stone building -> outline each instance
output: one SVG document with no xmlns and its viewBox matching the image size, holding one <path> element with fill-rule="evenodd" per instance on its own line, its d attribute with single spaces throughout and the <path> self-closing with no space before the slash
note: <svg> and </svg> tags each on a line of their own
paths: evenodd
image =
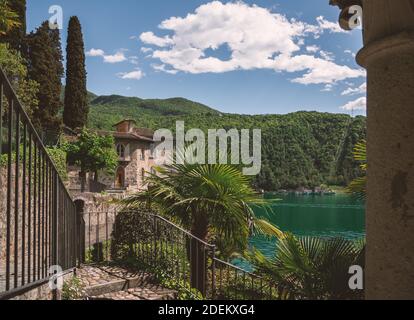
<svg viewBox="0 0 414 320">
<path fill-rule="evenodd" d="M 95 182 L 92 174 L 87 175 L 86 188 L 87 192 L 98 193 L 105 192 L 111 194 L 126 194 L 133 193 L 146 188 L 145 182 L 145 176 L 150 172 L 154 172 L 154 167 L 158 160 L 163 161 L 167 156 L 166 152 L 155 153 L 156 145 L 153 139 L 154 131 L 144 128 L 137 128 L 134 120 L 126 119 L 114 125 L 114 131 L 98 131 L 98 134 L 105 135 L 112 135 L 116 141 L 114 147 L 116 150 L 119 158 L 119 162 L 114 175 L 109 175 L 103 172 L 99 173 L 99 177 L 98 182 Z M 79 168 L 73 166 L 69 166 L 69 189 L 74 193 L 79 193 L 81 187 L 81 183 L 79 175 Z"/>
</svg>

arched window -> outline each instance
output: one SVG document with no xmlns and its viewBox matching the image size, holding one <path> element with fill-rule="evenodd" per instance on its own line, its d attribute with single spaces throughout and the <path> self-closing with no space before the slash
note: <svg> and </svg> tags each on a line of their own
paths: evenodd
<svg viewBox="0 0 414 320">
<path fill-rule="evenodd" d="M 143 167 L 141 170 L 141 178 L 143 182 L 145 179 L 145 170 Z"/>
<path fill-rule="evenodd" d="M 117 147 L 117 153 L 120 159 L 121 158 L 125 158 L 125 146 L 122 144 L 118 144 Z"/>
</svg>

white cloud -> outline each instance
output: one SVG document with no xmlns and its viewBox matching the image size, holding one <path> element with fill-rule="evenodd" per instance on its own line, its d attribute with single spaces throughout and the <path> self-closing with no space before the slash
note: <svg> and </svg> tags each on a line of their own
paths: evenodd
<svg viewBox="0 0 414 320">
<path fill-rule="evenodd" d="M 174 43 L 172 39 L 167 36 L 163 37 L 159 37 L 153 34 L 155 33 L 151 32 L 144 32 L 146 33 L 142 33 L 140 36 L 141 41 L 147 44 L 155 45 L 159 47 L 165 47 L 173 44 Z"/>
<path fill-rule="evenodd" d="M 343 106 L 342 105 L 341 109 L 349 111 L 356 110 L 366 110 L 366 105 L 367 101 L 366 97 L 361 97 L 357 99 L 349 102 Z"/>
<path fill-rule="evenodd" d="M 100 49 L 95 49 L 93 48 L 87 52 L 86 53 L 87 56 L 93 57 L 104 56 L 104 51 Z"/>
<path fill-rule="evenodd" d="M 154 50 L 152 48 L 144 47 L 142 47 L 141 50 L 141 52 L 146 53 L 152 52 Z"/>
<path fill-rule="evenodd" d="M 178 72 L 177 70 L 169 69 L 168 70 L 165 64 L 158 65 L 156 64 L 153 64 L 151 65 L 154 70 L 167 73 L 170 74 L 177 74 Z"/>
<path fill-rule="evenodd" d="M 127 59 L 124 53 L 125 50 L 120 50 L 113 55 L 106 55 L 104 51 L 101 49 L 92 49 L 87 52 L 86 53 L 87 56 L 94 57 L 103 57 L 103 61 L 106 63 L 110 63 L 112 64 L 126 61 Z"/>
<path fill-rule="evenodd" d="M 132 56 L 128 57 L 128 59 L 131 64 L 138 65 L 139 63 L 139 58 L 136 56 Z"/>
<path fill-rule="evenodd" d="M 158 37 L 152 31 L 141 34 L 140 38 L 144 43 L 160 47 L 151 53 L 152 58 L 160 60 L 162 65 L 168 66 L 172 70 L 195 74 L 204 73 L 219 73 L 237 70 L 272 69 L 278 72 L 297 72 L 306 73 L 291 81 L 306 84 L 332 83 L 350 78 L 357 78 L 365 75 L 365 71 L 335 64 L 330 57 L 318 58 L 312 55 L 296 55 L 304 44 L 303 38 L 310 35 L 321 35 L 326 29 L 330 32 L 339 32 L 335 23 L 327 21 L 322 17 L 318 17 L 316 25 L 311 25 L 294 19 L 289 20 L 283 15 L 255 5 L 250 6 L 241 2 L 223 4 L 217 0 L 197 7 L 194 13 L 189 14 L 185 17 L 172 17 L 160 23 L 160 28 L 166 31 L 173 32 L 171 36 Z M 222 59 L 207 54 L 206 50 L 216 50 L 224 46 L 230 53 L 230 58 Z M 309 47 L 311 51 L 316 48 Z"/>
<path fill-rule="evenodd" d="M 316 45 L 310 45 L 312 46 L 308 46 L 307 45 L 306 50 L 311 53 L 315 53 L 319 51 L 320 49 L 320 47 Z"/>
<path fill-rule="evenodd" d="M 126 56 L 125 56 L 124 52 L 120 51 L 119 51 L 113 55 L 106 55 L 103 57 L 105 63 L 111 63 L 111 64 L 123 62 L 127 60 Z"/>
<path fill-rule="evenodd" d="M 356 54 L 350 50 L 348 49 L 344 51 L 344 53 L 352 55 L 355 59 L 356 55 Z"/>
<path fill-rule="evenodd" d="M 322 32 L 325 30 L 329 31 L 331 33 L 349 33 L 340 27 L 339 23 L 335 22 L 331 22 L 327 20 L 322 16 L 320 16 L 316 18 L 316 19 L 318 23 L 319 27 Z"/>
<path fill-rule="evenodd" d="M 331 84 L 326 84 L 322 90 L 320 91 L 325 92 L 331 92 L 333 89 L 333 85 Z"/>
<path fill-rule="evenodd" d="M 352 95 L 362 94 L 366 93 L 367 89 L 367 84 L 365 81 L 362 85 L 356 88 L 349 88 L 342 92 L 341 96 Z"/>
<path fill-rule="evenodd" d="M 328 51 L 321 50 L 319 53 L 321 57 L 325 60 L 330 61 L 334 61 L 335 59 L 335 57 L 333 53 Z"/>
<path fill-rule="evenodd" d="M 129 80 L 139 80 L 141 79 L 146 75 L 138 68 L 133 71 L 129 72 L 121 73 L 116 74 L 122 79 Z"/>
<path fill-rule="evenodd" d="M 332 84 L 350 78 L 357 78 L 365 76 L 365 71 L 351 68 L 347 66 L 338 65 L 333 62 L 307 55 L 297 55 L 299 56 L 287 57 L 282 56 L 276 59 L 276 65 L 280 70 L 284 70 L 288 72 L 297 72 L 305 70 L 309 71 L 302 76 L 292 80 L 294 83 L 309 84 Z"/>
</svg>

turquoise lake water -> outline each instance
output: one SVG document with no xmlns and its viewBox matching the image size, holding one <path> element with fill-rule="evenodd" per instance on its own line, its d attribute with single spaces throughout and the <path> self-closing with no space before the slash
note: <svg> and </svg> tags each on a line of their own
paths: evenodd
<svg viewBox="0 0 414 320">
<path fill-rule="evenodd" d="M 358 239 L 365 236 L 365 208 L 364 203 L 346 195 L 319 196 L 287 194 L 285 195 L 266 195 L 265 198 L 268 199 L 274 212 L 265 217 L 270 221 L 284 231 L 300 236 L 337 237 L 337 236 L 349 239 Z M 276 240 L 272 240 L 262 237 L 255 237 L 251 239 L 250 243 L 268 257 L 275 256 Z M 257 209 L 255 213 L 259 216 L 265 216 L 264 210 Z M 276 199 L 280 199 L 280 201 L 273 202 Z"/>
</svg>

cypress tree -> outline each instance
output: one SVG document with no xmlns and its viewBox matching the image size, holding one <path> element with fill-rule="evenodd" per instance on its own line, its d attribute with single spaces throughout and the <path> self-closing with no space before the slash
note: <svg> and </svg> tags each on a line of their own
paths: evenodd
<svg viewBox="0 0 414 320">
<path fill-rule="evenodd" d="M 18 15 L 19 26 L 14 28 L 4 36 L 0 37 L 0 42 L 7 43 L 9 44 L 10 48 L 14 49 L 21 52 L 24 57 L 26 56 L 25 52 L 26 46 L 25 47 L 26 27 L 26 0 L 10 0 L 6 2 L 10 9 Z"/>
<path fill-rule="evenodd" d="M 39 83 L 39 92 L 38 94 L 39 106 L 38 110 L 34 113 L 33 118 L 34 123 L 42 130 L 57 133 L 60 129 L 61 121 L 57 115 L 62 106 L 60 98 L 62 87 L 61 80 L 64 71 L 62 63 L 63 58 L 61 50 L 59 29 L 51 30 L 47 21 L 46 21 L 34 32 L 29 35 L 28 40 L 29 70 L 29 77 Z"/>
<path fill-rule="evenodd" d="M 79 19 L 75 16 L 70 18 L 68 30 L 67 51 L 66 85 L 65 91 L 64 108 L 63 121 L 65 125 L 73 129 L 78 128 L 82 128 L 87 125 L 88 108 L 86 78 L 85 61 L 84 45 L 81 25 Z"/>
</svg>

